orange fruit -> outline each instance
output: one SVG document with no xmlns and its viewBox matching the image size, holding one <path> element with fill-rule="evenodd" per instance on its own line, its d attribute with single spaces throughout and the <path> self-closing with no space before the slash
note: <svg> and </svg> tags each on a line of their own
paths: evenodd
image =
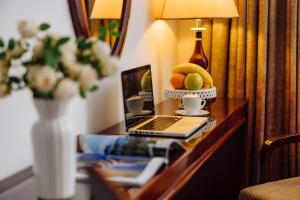
<svg viewBox="0 0 300 200">
<path fill-rule="evenodd" d="M 184 82 L 186 75 L 180 73 L 176 73 L 172 75 L 170 79 L 171 85 L 176 89 L 183 89 L 184 87 Z"/>
</svg>

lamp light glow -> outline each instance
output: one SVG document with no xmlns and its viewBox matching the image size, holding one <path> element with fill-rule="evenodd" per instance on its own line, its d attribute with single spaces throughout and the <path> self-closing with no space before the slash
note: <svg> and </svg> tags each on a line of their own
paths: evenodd
<svg viewBox="0 0 300 200">
<path fill-rule="evenodd" d="M 122 10 L 123 0 L 95 0 L 91 15 L 91 19 L 120 19 L 121 17 Z"/>
</svg>

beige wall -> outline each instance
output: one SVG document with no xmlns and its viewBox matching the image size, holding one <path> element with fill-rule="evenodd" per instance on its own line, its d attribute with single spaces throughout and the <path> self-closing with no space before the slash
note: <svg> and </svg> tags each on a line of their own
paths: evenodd
<svg viewBox="0 0 300 200">
<path fill-rule="evenodd" d="M 132 9 L 130 22 L 126 41 L 121 60 L 121 70 L 123 70 L 147 64 L 151 64 L 153 68 L 154 85 L 156 90 L 155 97 L 156 102 L 162 100 L 162 90 L 168 83 L 171 67 L 175 64 L 176 60 L 177 39 L 176 36 L 176 26 L 173 22 L 155 21 L 149 16 L 149 4 L 150 0 L 132 0 Z M 0 100 L 0 180 L 5 178 L 31 165 L 32 163 L 30 133 L 31 126 L 37 118 L 32 102 L 31 93 L 25 90 L 15 93 L 9 97 Z M 73 99 L 69 109 L 68 116 L 73 123 L 77 133 L 95 132 L 110 126 L 115 123 L 123 119 L 123 111 L 120 80 L 119 74 L 100 81 L 100 90 L 96 93 L 90 96 L 86 102 L 77 97 Z M 71 21 L 68 10 L 67 0 L 28 0 L 24 1 L 16 0 L 1 0 L 0 5 L 0 36 L 7 38 L 12 35 L 16 35 L 16 29 L 17 21 L 21 19 L 29 19 L 38 23 L 45 21 L 52 24 L 52 30 L 60 34 L 73 35 L 73 30 Z"/>
<path fill-rule="evenodd" d="M 194 20 L 180 20 L 182 21 L 178 21 L 178 25 L 177 34 L 178 38 L 177 43 L 177 48 L 176 55 L 177 55 L 176 59 L 176 63 L 179 63 L 188 62 L 188 61 L 191 56 L 193 52 L 194 46 L 194 42 L 195 35 L 194 31 L 191 31 L 190 28 L 195 26 L 195 24 Z"/>
</svg>

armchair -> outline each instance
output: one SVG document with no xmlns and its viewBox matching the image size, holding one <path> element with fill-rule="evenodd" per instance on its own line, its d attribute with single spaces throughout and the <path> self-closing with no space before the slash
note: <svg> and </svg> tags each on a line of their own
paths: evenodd
<svg viewBox="0 0 300 200">
<path fill-rule="evenodd" d="M 292 178 L 284 179 L 277 181 L 269 182 L 267 181 L 271 181 L 272 167 L 271 160 L 273 152 L 278 148 L 284 145 L 300 142 L 300 134 L 293 135 L 289 134 L 273 137 L 265 141 L 261 151 L 261 160 L 262 178 L 261 180 L 263 184 L 252 186 L 241 190 L 239 196 L 239 200 L 293 200 L 300 199 L 300 176 Z"/>
</svg>

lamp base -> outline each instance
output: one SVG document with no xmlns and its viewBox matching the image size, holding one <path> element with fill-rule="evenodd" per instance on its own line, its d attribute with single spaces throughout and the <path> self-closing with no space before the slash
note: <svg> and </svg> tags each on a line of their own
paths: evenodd
<svg viewBox="0 0 300 200">
<path fill-rule="evenodd" d="M 208 67 L 208 60 L 204 52 L 202 42 L 202 32 L 200 31 L 196 31 L 196 38 L 194 51 L 189 61 L 190 62 L 199 65 L 205 69 L 209 68 Z"/>
</svg>

